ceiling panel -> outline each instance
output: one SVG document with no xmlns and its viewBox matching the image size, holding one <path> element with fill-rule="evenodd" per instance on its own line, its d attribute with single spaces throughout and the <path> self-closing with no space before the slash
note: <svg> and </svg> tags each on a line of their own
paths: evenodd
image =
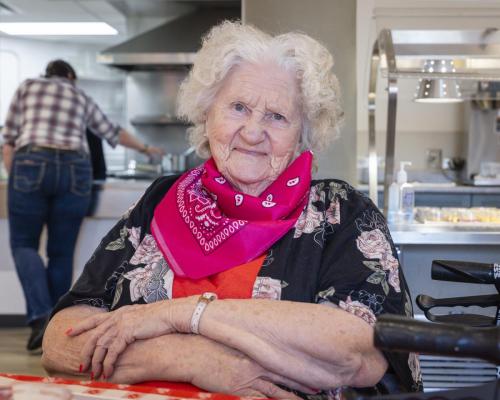
<svg viewBox="0 0 500 400">
<path fill-rule="evenodd" d="M 3 4 L 12 9 L 14 13 L 7 15 L 0 14 L 0 22 L 7 22 L 106 22 L 118 30 L 119 35 L 115 36 L 87 36 L 43 37 L 32 37 L 41 40 L 51 40 L 77 42 L 83 43 L 112 44 L 118 43 L 126 38 L 126 17 L 113 7 L 108 1 L 98 0 L 0 0 Z"/>
<path fill-rule="evenodd" d="M 189 12 L 198 7 L 221 6 L 239 4 L 241 0 L 0 0 L 1 4 L 5 5 L 4 13 L 0 5 L 0 22 L 92 22 L 97 21 L 106 22 L 118 30 L 119 34 L 115 36 L 64 36 L 64 41 L 113 45 L 125 40 L 131 34 L 143 30 L 136 27 L 148 29 L 165 21 Z M 61 40 L 61 37 L 44 37 L 45 40 Z M 11 14 L 8 9 L 15 11 Z"/>
</svg>

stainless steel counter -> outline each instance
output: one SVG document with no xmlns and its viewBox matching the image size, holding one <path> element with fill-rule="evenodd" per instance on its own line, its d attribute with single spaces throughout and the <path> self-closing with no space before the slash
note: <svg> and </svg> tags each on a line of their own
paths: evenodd
<svg viewBox="0 0 500 400">
<path fill-rule="evenodd" d="M 432 226 L 418 223 L 413 224 L 389 226 L 395 244 L 406 245 L 420 245 L 424 244 L 441 245 L 500 245 L 500 226 L 473 226 L 465 224 L 452 226 L 440 225 L 436 225 Z"/>
<path fill-rule="evenodd" d="M 150 185 L 153 181 L 133 180 L 107 179 L 109 180 L 96 182 L 97 194 L 95 199 L 96 203 L 89 218 L 106 219 L 115 219 L 120 217 L 131 205 L 137 201 L 144 192 Z M 0 218 L 7 218 L 7 181 L 1 179 L 0 184 Z"/>
<path fill-rule="evenodd" d="M 103 189 L 114 189 L 139 190 L 143 192 L 152 184 L 153 180 L 143 180 L 125 179 L 109 178 L 104 181 L 95 181 L 95 185 L 96 184 L 100 185 Z"/>
<path fill-rule="evenodd" d="M 415 192 L 436 193 L 444 193 L 448 194 L 452 193 L 459 194 L 500 194 L 500 186 L 463 186 L 452 184 L 439 184 L 417 183 L 412 183 L 414 186 Z M 364 184 L 356 186 L 356 189 L 366 192 L 368 191 L 368 185 Z M 378 189 L 379 191 L 383 191 L 383 186 L 379 184 Z"/>
</svg>

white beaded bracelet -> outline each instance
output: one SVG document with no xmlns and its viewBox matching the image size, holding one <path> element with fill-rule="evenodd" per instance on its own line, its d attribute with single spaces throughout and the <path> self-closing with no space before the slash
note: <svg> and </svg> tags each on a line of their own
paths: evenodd
<svg viewBox="0 0 500 400">
<path fill-rule="evenodd" d="M 191 333 L 199 334 L 199 325 L 201 317 L 205 309 L 210 302 L 217 299 L 217 294 L 210 292 L 205 292 L 199 297 L 198 302 L 194 310 L 191 318 L 190 327 Z"/>
</svg>

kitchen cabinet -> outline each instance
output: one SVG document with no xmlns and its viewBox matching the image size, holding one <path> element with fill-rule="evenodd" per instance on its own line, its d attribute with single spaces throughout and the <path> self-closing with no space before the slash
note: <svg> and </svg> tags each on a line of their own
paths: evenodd
<svg viewBox="0 0 500 400">
<path fill-rule="evenodd" d="M 20 283 L 17 276 L 11 254 L 9 244 L 8 221 L 6 218 L 0 218 L 0 253 L 3 256 L 0 263 L 0 326 L 6 325 L 6 321 L 15 321 L 20 324 L 24 324 L 24 318 L 20 317 L 25 314 L 25 302 Z M 74 270 L 73 275 L 75 280 L 80 275 L 85 264 L 102 238 L 116 223 L 116 219 L 102 219 L 86 218 L 83 223 L 80 232 L 75 252 L 74 263 Z M 45 244 L 44 235 L 42 238 L 40 248 L 43 257 Z"/>
<path fill-rule="evenodd" d="M 496 194 L 489 195 L 480 194 L 472 196 L 472 198 L 471 205 L 475 207 L 500 207 L 500 194 Z"/>
<path fill-rule="evenodd" d="M 423 193 L 419 193 L 419 194 L 415 196 L 415 206 L 420 207 L 420 206 L 439 207 L 470 207 L 471 201 L 471 194 L 462 194 L 432 193 Z"/>
</svg>

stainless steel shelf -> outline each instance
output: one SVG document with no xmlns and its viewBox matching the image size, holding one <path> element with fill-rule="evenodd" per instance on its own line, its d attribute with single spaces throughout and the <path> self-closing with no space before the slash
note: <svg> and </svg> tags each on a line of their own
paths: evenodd
<svg viewBox="0 0 500 400">
<path fill-rule="evenodd" d="M 139 116 L 133 117 L 130 121 L 131 124 L 136 126 L 145 125 L 174 125 L 189 126 L 192 125 L 183 120 L 174 117 L 162 115 L 153 115 L 151 116 Z"/>
<path fill-rule="evenodd" d="M 436 79 L 471 80 L 475 82 L 480 81 L 500 81 L 500 73 L 496 71 L 483 71 L 477 70 L 465 72 L 447 73 L 429 73 L 423 72 L 419 69 L 407 69 L 399 68 L 391 73 L 387 69 L 382 70 L 382 77 L 387 78 L 422 79 Z"/>
<path fill-rule="evenodd" d="M 382 29 L 372 47 L 369 80 L 368 103 L 368 131 L 369 163 L 368 167 L 369 183 L 369 196 L 377 205 L 377 153 L 375 125 L 376 113 L 377 82 L 379 69 L 383 78 L 387 79 L 388 104 L 385 155 L 384 190 L 384 213 L 387 214 L 389 185 L 394 181 L 395 162 L 396 120 L 398 93 L 398 79 L 404 78 L 415 79 L 455 79 L 471 83 L 489 81 L 500 82 L 500 31 L 493 29 L 478 30 L 396 30 Z M 424 63 L 429 60 L 454 60 L 452 71 L 443 70 L 427 71 Z M 472 92 L 468 92 L 466 98 L 480 102 L 482 97 L 498 97 L 497 93 L 490 93 L 479 93 L 476 100 Z"/>
</svg>

